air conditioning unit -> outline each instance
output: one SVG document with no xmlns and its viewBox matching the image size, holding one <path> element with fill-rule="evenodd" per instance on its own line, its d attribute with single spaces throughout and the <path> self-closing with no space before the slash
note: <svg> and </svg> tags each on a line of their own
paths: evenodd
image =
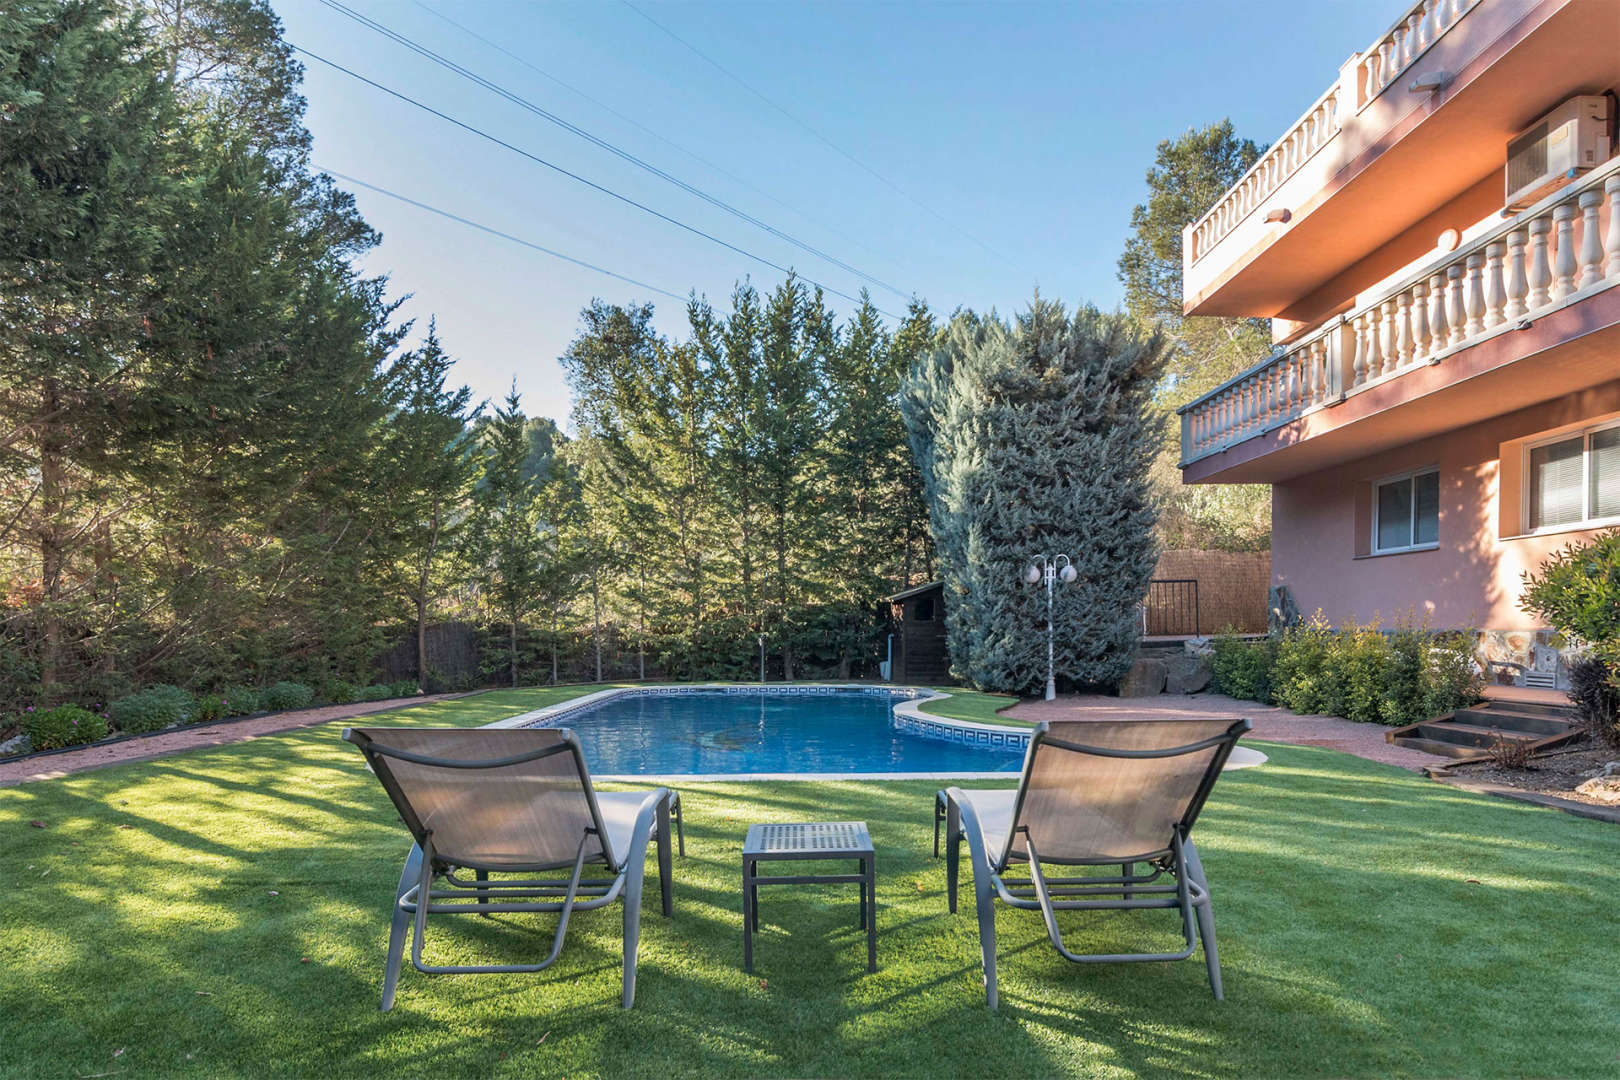
<svg viewBox="0 0 1620 1080">
<path fill-rule="evenodd" d="M 1522 210 L 1582 173 L 1604 162 L 1611 154 L 1609 100 L 1602 95 L 1583 95 L 1569 99 L 1508 142 L 1505 176 L 1506 210 L 1512 212 Z"/>
</svg>

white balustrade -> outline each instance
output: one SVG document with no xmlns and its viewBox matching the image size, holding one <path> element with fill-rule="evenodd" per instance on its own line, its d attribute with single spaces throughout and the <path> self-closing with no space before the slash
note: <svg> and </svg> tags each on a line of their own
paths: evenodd
<svg viewBox="0 0 1620 1080">
<path fill-rule="evenodd" d="M 1420 0 L 1375 43 L 1361 54 L 1358 69 L 1358 96 L 1355 107 L 1359 111 L 1397 80 L 1427 48 L 1481 0 Z"/>
<path fill-rule="evenodd" d="M 1191 262 L 1196 262 L 1268 198 L 1314 154 L 1339 132 L 1339 88 L 1335 85 L 1297 121 L 1191 229 Z"/>
<path fill-rule="evenodd" d="M 1369 386 L 1443 359 L 1446 354 L 1542 315 L 1547 310 L 1620 283 L 1620 162 L 1619 158 L 1451 253 L 1446 260 L 1338 318 L 1182 409 L 1183 459 L 1187 463 L 1227 448 L 1336 402 Z"/>
</svg>

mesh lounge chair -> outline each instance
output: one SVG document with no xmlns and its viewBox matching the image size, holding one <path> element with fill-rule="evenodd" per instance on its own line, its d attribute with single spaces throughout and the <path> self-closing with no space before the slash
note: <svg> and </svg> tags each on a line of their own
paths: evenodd
<svg viewBox="0 0 1620 1080">
<path fill-rule="evenodd" d="M 1179 960 L 1190 957 L 1201 937 L 1213 995 L 1223 998 L 1209 891 L 1190 831 L 1236 740 L 1251 727 L 1248 720 L 1140 720 L 1061 722 L 1038 725 L 1032 738 L 1017 791 L 945 790 L 949 910 L 956 912 L 960 842 L 966 837 L 971 857 L 988 1003 L 993 1010 L 997 1004 L 994 896 L 1016 908 L 1041 911 L 1052 946 L 1067 960 L 1078 963 Z M 1059 910 L 1178 908 L 1186 945 L 1179 953 L 1079 954 L 1066 947 L 1055 917 Z M 1049 866 L 1118 867 L 1119 876 L 1048 877 Z M 1009 876 L 1014 862 L 1026 865 L 1028 880 Z"/>
<path fill-rule="evenodd" d="M 657 839 L 663 915 L 672 915 L 670 821 L 673 793 L 667 789 L 606 793 L 594 792 L 577 737 L 568 729 L 515 729 L 349 728 L 342 737 L 360 748 L 415 839 L 398 886 L 391 927 L 381 1009 L 393 1007 L 408 922 L 413 922 L 411 961 L 423 973 L 510 973 L 539 971 L 551 965 L 560 953 L 571 914 L 623 900 L 623 1008 L 633 1005 L 646 846 Z M 549 955 L 540 963 L 466 966 L 432 966 L 421 959 L 428 914 L 488 914 L 505 912 L 557 912 L 559 920 Z M 490 873 L 528 873 L 568 868 L 568 878 L 490 879 Z M 585 878 L 586 865 L 604 864 L 610 877 Z M 473 881 L 456 874 L 473 870 Z"/>
</svg>

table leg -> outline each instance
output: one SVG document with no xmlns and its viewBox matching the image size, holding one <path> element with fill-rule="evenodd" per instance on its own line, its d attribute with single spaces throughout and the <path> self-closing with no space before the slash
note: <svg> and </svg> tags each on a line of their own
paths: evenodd
<svg viewBox="0 0 1620 1080">
<path fill-rule="evenodd" d="M 863 879 L 861 883 L 858 928 L 865 929 L 868 925 L 868 901 L 866 879 L 868 863 L 867 859 L 860 859 L 857 864 Z"/>
<path fill-rule="evenodd" d="M 754 865 L 752 861 L 745 859 L 743 865 L 743 904 L 744 926 L 744 972 L 753 973 L 753 955 L 752 940 L 757 912 L 756 886 L 753 885 Z"/>
<path fill-rule="evenodd" d="M 868 972 L 877 971 L 876 958 L 876 911 L 875 888 L 875 854 L 871 859 L 863 860 L 866 879 L 864 886 L 865 895 L 870 898 L 866 908 L 867 918 L 868 954 Z"/>
</svg>

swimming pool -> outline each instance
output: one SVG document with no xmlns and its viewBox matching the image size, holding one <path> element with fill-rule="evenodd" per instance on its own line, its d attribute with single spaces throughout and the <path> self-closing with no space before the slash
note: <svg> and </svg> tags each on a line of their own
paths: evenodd
<svg viewBox="0 0 1620 1080">
<path fill-rule="evenodd" d="M 834 774 L 1018 772 L 1023 760 L 1023 747 L 968 745 L 915 735 L 893 724 L 892 706 L 918 694 L 874 688 L 639 688 L 531 721 L 532 726 L 567 726 L 579 736 L 592 774 L 667 776 L 701 774 L 830 773 Z"/>
</svg>

